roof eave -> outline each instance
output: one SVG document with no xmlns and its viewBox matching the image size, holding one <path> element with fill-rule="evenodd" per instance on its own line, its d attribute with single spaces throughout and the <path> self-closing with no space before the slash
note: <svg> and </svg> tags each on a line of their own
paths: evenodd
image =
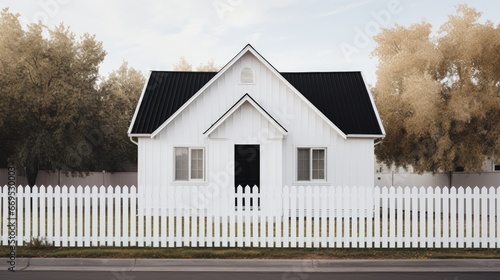
<svg viewBox="0 0 500 280">
<path fill-rule="evenodd" d="M 359 138 L 374 139 L 385 138 L 385 134 L 347 134 L 347 138 Z"/>
<path fill-rule="evenodd" d="M 367 90 L 370 100 L 371 103 L 375 113 L 379 127 L 381 131 L 381 136 L 382 134 L 385 138 L 386 133 L 382 122 L 379 114 L 372 94 L 367 84 L 362 71 L 360 71 L 361 76 Z"/>
<path fill-rule="evenodd" d="M 142 90 L 142 92 L 136 106 L 136 108 L 134 112 L 134 114 L 127 132 L 129 136 L 136 135 L 131 133 L 136 120 L 139 109 L 142 103 L 143 98 L 145 94 L 145 92 L 153 71 L 150 70 L 147 78 Z"/>
<path fill-rule="evenodd" d="M 141 133 L 137 133 L 131 134 L 129 132 L 128 137 L 151 137 L 151 134 L 142 133 L 141 135 Z"/>
</svg>

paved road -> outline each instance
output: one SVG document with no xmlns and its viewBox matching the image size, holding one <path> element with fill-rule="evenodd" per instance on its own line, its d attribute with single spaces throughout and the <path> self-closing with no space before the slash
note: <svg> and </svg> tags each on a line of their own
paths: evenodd
<svg viewBox="0 0 500 280">
<path fill-rule="evenodd" d="M 433 280 L 487 280 L 492 279 L 496 280 L 500 279 L 500 273 L 496 272 L 464 272 L 460 273 L 444 272 L 418 272 L 414 273 L 402 272 L 327 272 L 300 273 L 266 272 L 167 272 L 163 271 L 149 272 L 115 272 L 93 271 L 82 271 L 77 273 L 70 271 L 19 271 L 15 273 L 4 271 L 0 272 L 0 279 L 5 280 L 31 280 L 35 279 L 60 280 L 123 280 L 141 280 L 174 279 L 232 280 L 236 279 L 241 280 L 269 280 L 273 279 L 286 280 L 307 280 L 326 279 L 333 280 L 337 279 L 342 280 L 359 280 L 368 279 L 372 280 L 393 279 L 409 279 L 414 280 L 418 279 Z"/>
<path fill-rule="evenodd" d="M 76 280 L 80 279 L 105 280 L 135 280 L 158 279 L 234 279 L 243 280 L 247 279 L 258 280 L 274 279 L 289 280 L 332 279 L 427 279 L 452 280 L 479 279 L 500 279 L 500 260 L 218 260 L 140 259 L 68 259 L 46 258 L 17 259 L 15 265 L 16 272 L 9 272 L 7 259 L 0 257 L 0 279 L 53 279 Z"/>
</svg>

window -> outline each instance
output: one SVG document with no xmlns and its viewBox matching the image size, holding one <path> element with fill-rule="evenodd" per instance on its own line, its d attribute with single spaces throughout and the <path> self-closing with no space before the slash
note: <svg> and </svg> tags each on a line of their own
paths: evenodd
<svg viewBox="0 0 500 280">
<path fill-rule="evenodd" d="M 200 181 L 204 180 L 204 148 L 198 148 L 176 147 L 175 150 L 175 181 Z"/>
<path fill-rule="evenodd" d="M 494 164 L 493 169 L 495 171 L 500 171 L 500 163 L 496 164 Z"/>
<path fill-rule="evenodd" d="M 326 180 L 326 149 L 322 148 L 298 148 L 297 153 L 297 181 Z"/>
<path fill-rule="evenodd" d="M 245 84 L 253 84 L 254 82 L 254 74 L 252 69 L 248 67 L 244 67 L 241 72 L 240 83 Z"/>
</svg>

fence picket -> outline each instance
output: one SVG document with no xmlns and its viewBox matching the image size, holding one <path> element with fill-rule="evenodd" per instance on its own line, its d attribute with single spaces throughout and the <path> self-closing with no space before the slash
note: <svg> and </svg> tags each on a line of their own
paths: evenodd
<svg viewBox="0 0 500 280">
<path fill-rule="evenodd" d="M 97 186 L 94 185 L 91 189 L 91 206 L 90 206 L 92 221 L 92 227 L 91 242 L 92 246 L 98 246 L 98 224 L 99 214 L 98 210 L 99 206 L 98 201 L 98 194 L 99 194 Z"/>
<path fill-rule="evenodd" d="M 425 248 L 434 248 L 434 218 L 433 220 L 434 212 L 434 201 L 435 199 L 434 194 L 434 190 L 432 187 L 428 187 L 427 190 L 426 196 L 425 196 L 427 211 L 426 210 L 427 216 L 427 228 L 426 243 Z"/>
<path fill-rule="evenodd" d="M 472 212 L 473 222 L 472 235 L 473 237 L 471 241 L 472 245 L 472 247 L 477 248 L 481 247 L 480 246 L 480 218 L 481 220 L 480 211 L 480 189 L 476 186 L 473 190 L 472 198 L 473 208 L 473 214 Z"/>
<path fill-rule="evenodd" d="M 441 213 L 442 219 L 442 243 L 441 243 L 443 248 L 449 248 L 450 246 L 450 208 L 449 210 L 450 199 L 449 188 L 445 186 L 442 190 L 442 215 Z"/>
<path fill-rule="evenodd" d="M 368 248 L 372 248 L 373 246 L 373 239 L 374 233 L 373 226 L 373 222 L 375 207 L 375 200 L 373 192 L 374 192 L 374 188 L 367 188 L 366 191 L 365 200 L 365 204 L 363 205 L 372 205 L 372 207 L 368 209 L 367 208 L 366 215 L 366 241 L 367 239 L 366 246 Z"/>
<path fill-rule="evenodd" d="M 19 185 L 17 192 L 17 200 L 18 204 L 17 211 L 17 223 L 18 221 L 17 233 L 18 237 L 17 238 L 17 244 L 18 246 L 22 246 L 24 241 L 24 211 L 25 206 L 24 205 L 24 187 L 20 186 Z"/>
<path fill-rule="evenodd" d="M 290 189 L 291 193 L 290 198 L 290 226 L 291 238 L 290 247 L 295 248 L 298 246 L 297 231 L 297 211 L 298 207 L 297 202 L 297 187 L 293 185 Z"/>
<path fill-rule="evenodd" d="M 42 185 L 39 190 L 38 194 L 39 200 L 39 226 L 38 233 L 36 236 L 46 237 L 47 236 L 46 227 L 47 226 L 46 219 L 47 212 L 46 211 L 46 187 Z"/>
<path fill-rule="evenodd" d="M 90 194 L 91 196 L 90 187 L 86 186 L 83 193 L 84 197 L 84 222 L 83 226 L 84 230 L 83 242 L 85 247 L 89 247 L 90 245 L 90 241 L 91 237 L 90 233 L 92 228 L 90 212 L 91 205 Z M 128 206 L 127 208 L 124 209 L 128 209 Z"/>
<path fill-rule="evenodd" d="M 346 186 L 344 186 L 342 190 L 343 194 L 343 208 L 341 209 L 342 217 L 343 238 L 342 245 L 343 248 L 349 248 L 350 246 L 351 237 L 350 228 L 350 213 L 351 209 L 350 200 L 350 188 Z"/>
<path fill-rule="evenodd" d="M 313 232 L 314 239 L 313 240 L 313 247 L 317 248 L 321 247 L 320 244 L 321 239 L 320 230 L 321 219 L 320 218 L 320 212 L 324 205 L 321 205 L 320 200 L 320 187 L 316 185 L 313 189 L 313 207 L 314 205 L 313 214 L 313 221 L 314 225 Z"/>
<path fill-rule="evenodd" d="M 248 186 L 244 186 L 244 191 L 243 195 L 244 199 L 244 205 L 243 209 L 244 215 L 244 247 L 250 247 L 251 239 L 251 209 L 250 201 L 251 195 L 251 191 L 249 186 L 247 185 Z"/>
<path fill-rule="evenodd" d="M 61 199 L 62 203 L 61 204 L 62 208 L 61 215 L 62 238 L 62 247 L 67 247 L 68 245 L 68 241 L 69 237 L 68 232 L 69 228 L 68 225 L 69 221 L 68 212 L 68 202 L 69 198 L 68 193 L 69 190 L 67 186 L 62 186 L 61 189 Z"/>
<path fill-rule="evenodd" d="M 500 225 L 500 188 L 494 187 L 450 187 L 388 187 L 285 186 L 281 189 L 271 190 L 263 200 L 256 186 L 240 186 L 234 191 L 214 193 L 211 201 L 194 198 L 206 187 L 200 186 L 175 188 L 152 195 L 138 194 L 136 187 L 42 186 L 20 186 L 17 190 L 18 246 L 33 237 L 42 237 L 56 246 L 68 247 L 111 246 L 136 246 L 249 247 L 343 247 L 362 248 L 381 247 L 400 248 L 404 247 L 439 248 L 495 248 L 499 247 Z M 1 194 L 0 217 L 7 221 L 8 201 L 7 194 L 8 186 L 0 187 Z M 166 207 L 155 207 L 150 204 L 145 204 L 141 197 L 154 197 L 158 201 L 167 201 Z M 0 244 L 8 243 L 6 222 L 1 221 Z M 229 205 L 221 205 L 227 200 Z"/>
<path fill-rule="evenodd" d="M 160 245 L 160 213 L 161 209 L 158 207 L 153 207 L 151 211 L 152 211 L 151 215 L 152 221 L 152 240 L 153 247 L 159 247 Z M 156 193 L 155 198 L 155 199 L 159 199 L 160 193 Z M 162 190 L 158 191 L 161 192 L 161 191 Z"/>
<path fill-rule="evenodd" d="M 404 246 L 400 246 L 406 248 L 411 248 L 412 246 L 411 239 L 412 241 L 411 234 L 412 234 L 411 227 L 411 210 L 412 212 L 411 188 L 407 186 L 404 189 Z"/>
<path fill-rule="evenodd" d="M 377 186 L 374 191 L 374 208 L 373 231 L 374 231 L 373 236 L 373 247 L 376 248 L 380 248 L 381 244 L 381 237 L 380 239 L 381 231 L 380 217 L 381 215 L 380 207 L 381 195 L 381 190 L 382 189 Z"/>
<path fill-rule="evenodd" d="M 259 196 L 259 191 L 257 186 L 253 186 L 251 194 L 251 200 L 253 204 L 251 211 L 252 220 L 251 222 L 252 230 L 252 234 L 251 243 L 253 247 L 259 247 L 259 204 L 258 200 Z M 265 218 L 269 215 L 265 214 L 264 215 L 260 214 L 260 227 L 268 227 L 268 232 L 272 230 L 272 224 Z M 272 237 L 272 231 L 270 235 L 268 233 L 267 238 L 262 239 L 265 241 L 260 243 L 260 247 L 269 247 L 270 241 Z"/>
<path fill-rule="evenodd" d="M 38 203 L 38 187 L 34 185 L 31 189 L 31 191 L 28 196 L 28 201 L 27 205 L 30 205 L 30 207 L 25 211 L 29 213 L 31 208 L 31 212 L 29 216 L 30 218 L 30 223 L 27 224 L 27 228 L 28 236 L 29 239 L 34 238 L 38 238 L 38 210 L 39 212 Z"/>
<path fill-rule="evenodd" d="M 343 200 L 343 195 L 342 191 L 343 191 L 342 187 L 338 186 L 336 187 L 335 188 L 335 211 L 333 217 L 335 217 L 335 226 L 336 230 L 335 243 L 335 247 L 337 248 L 341 248 L 343 243 L 342 222 Z"/>
<path fill-rule="evenodd" d="M 459 202 L 457 198 L 457 192 L 458 192 L 457 188 L 451 186 L 450 191 L 450 247 L 453 248 L 457 248 L 458 244 L 458 233 L 457 224 L 458 214 Z"/>
<path fill-rule="evenodd" d="M 482 187 L 484 188 L 481 188 L 481 232 L 480 230 L 481 236 L 481 242 L 480 247 L 483 248 L 488 248 L 488 190 L 486 187 Z"/>
<path fill-rule="evenodd" d="M 107 243 L 106 236 L 107 209 L 106 205 L 107 199 L 107 192 L 105 187 L 100 185 L 99 190 L 99 242 L 99 246 L 105 246 Z"/>
<path fill-rule="evenodd" d="M 465 246 L 468 247 L 472 247 L 473 235 L 473 205 L 472 207 L 473 203 L 472 191 L 471 187 L 467 187 L 465 191 L 465 231 L 466 229 L 465 238 Z"/>
<path fill-rule="evenodd" d="M 122 208 L 122 215 L 121 226 L 120 230 L 121 230 L 120 238 L 119 242 L 121 242 L 122 246 L 129 246 L 129 242 L 130 238 L 129 232 L 130 224 L 129 226 L 130 221 L 129 210 L 130 212 L 129 202 L 130 194 L 129 187 L 124 185 L 121 196 L 122 204 L 121 210 Z"/>
<path fill-rule="evenodd" d="M 69 202 L 69 210 L 68 208 L 69 216 L 69 247 L 74 247 L 76 242 L 76 230 L 77 224 L 76 226 L 77 221 L 76 219 L 77 215 L 76 204 L 76 189 L 74 186 L 70 186 L 69 189 L 69 196 L 68 194 Z"/>
<path fill-rule="evenodd" d="M 496 203 L 496 213 L 495 218 L 496 216 L 496 244 L 495 248 L 500 248 L 500 187 L 496 188 L 496 193 L 495 197 Z"/>
<path fill-rule="evenodd" d="M 328 246 L 327 232 L 328 228 L 328 216 L 327 212 L 329 207 L 327 202 L 328 196 L 328 192 L 326 186 L 321 186 L 319 197 L 320 197 L 320 201 L 319 203 L 321 211 L 318 218 L 319 219 L 321 220 L 321 234 L 320 247 L 323 248 L 329 247 Z"/>
<path fill-rule="evenodd" d="M 349 220 L 350 218 L 351 236 L 349 246 L 351 248 L 358 248 L 358 214 L 359 210 L 357 200 L 359 198 L 358 193 L 358 187 L 356 186 L 351 187 L 353 188 L 349 188 L 350 195 L 349 196 L 350 205 L 349 210 L 350 214 Z"/>
<path fill-rule="evenodd" d="M 459 187 L 457 190 L 457 225 L 457 247 L 460 248 L 464 248 L 465 243 L 465 219 L 464 221 L 465 215 L 465 205 L 464 207 L 465 201 L 465 191 L 463 187 Z"/>
<path fill-rule="evenodd" d="M 56 212 L 54 206 L 54 196 L 55 192 L 53 187 L 49 185 L 46 189 L 47 195 L 47 205 L 46 203 L 47 209 L 47 221 L 46 219 L 47 225 L 47 241 L 50 242 L 54 242 L 54 218 L 55 220 L 54 213 Z"/>
<path fill-rule="evenodd" d="M 433 199 L 434 201 L 434 234 L 434 248 L 442 248 L 442 238 L 441 238 L 443 230 L 445 230 L 441 227 L 442 225 L 442 207 L 441 209 L 442 200 L 441 202 L 442 197 L 441 188 L 437 187 L 434 191 L 434 195 Z"/>
<path fill-rule="evenodd" d="M 84 246 L 83 245 L 83 224 L 84 226 L 83 219 L 83 193 L 82 186 L 78 186 L 76 189 L 76 202 L 75 209 L 76 207 L 77 217 L 75 222 L 76 224 L 76 232 L 75 241 L 77 242 L 77 246 L 80 247 Z"/>
<path fill-rule="evenodd" d="M 412 238 L 411 247 L 415 248 L 419 246 L 419 232 L 418 228 L 419 224 L 419 199 L 418 188 L 414 187 L 410 190 L 412 191 L 411 200 L 412 212 L 411 210 L 412 216 L 412 231 L 411 240 Z"/>
<path fill-rule="evenodd" d="M 403 248 L 404 247 L 403 242 L 403 231 L 404 227 L 403 212 L 403 200 L 404 196 L 403 192 L 403 188 L 399 186 L 399 187 L 396 188 L 396 237 L 396 245 L 395 247 L 399 248 Z"/>
<path fill-rule="evenodd" d="M 243 224 L 244 224 L 243 217 L 243 186 L 237 186 L 236 189 L 236 201 L 237 207 L 236 205 L 237 219 L 237 232 L 236 236 L 237 236 L 236 240 L 238 248 L 239 247 L 243 247 L 244 243 Z"/>
<path fill-rule="evenodd" d="M 396 210 L 396 190 L 394 186 L 389 187 L 389 248 L 395 248 L 396 246 L 396 216 L 395 218 Z"/>
<path fill-rule="evenodd" d="M 488 231 L 488 248 L 497 248 L 496 241 L 497 235 L 498 237 L 498 232 L 495 231 L 495 197 L 496 191 L 495 193 L 495 189 L 493 186 L 489 188 L 488 199 L 489 210 L 488 215 L 489 219 L 488 226 L 489 224 Z"/>
<path fill-rule="evenodd" d="M 388 235 L 389 227 L 388 225 L 390 217 L 388 211 L 389 213 L 389 201 L 388 188 L 386 187 L 385 186 L 382 190 L 381 196 L 382 200 L 381 207 L 382 205 L 382 214 L 381 221 L 382 219 L 381 240 L 381 247 L 383 248 L 387 248 L 388 246 Z M 392 185 L 391 188 L 393 188 Z"/>
<path fill-rule="evenodd" d="M 305 197 L 304 201 L 305 213 L 305 237 L 306 247 L 308 248 L 312 248 L 312 231 L 313 227 L 312 220 L 312 209 L 313 205 L 312 200 L 312 187 L 308 185 L 305 189 Z"/>
<path fill-rule="evenodd" d="M 427 212 L 426 205 L 426 190 L 423 186 L 420 188 L 419 199 L 419 248 L 425 248 L 426 240 L 426 216 Z"/>
<path fill-rule="evenodd" d="M 58 247 L 61 246 L 61 222 L 62 218 L 61 217 L 61 187 L 57 185 L 54 189 L 54 241 L 53 245 Z"/>
</svg>

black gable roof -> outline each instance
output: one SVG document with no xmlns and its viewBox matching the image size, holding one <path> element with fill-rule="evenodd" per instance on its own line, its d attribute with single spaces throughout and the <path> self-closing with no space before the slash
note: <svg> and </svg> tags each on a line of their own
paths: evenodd
<svg viewBox="0 0 500 280">
<path fill-rule="evenodd" d="M 218 73 L 214 72 L 194 72 L 160 71 L 153 71 L 150 76 L 141 102 L 130 134 L 151 134 L 159 127 L 184 104 L 200 89 L 211 79 Z"/>
<path fill-rule="evenodd" d="M 321 72 L 317 73 L 282 73 L 280 74 L 345 134 L 381 135 L 382 131 L 380 126 L 368 92 L 360 72 Z M 144 94 L 131 130 L 131 134 L 151 134 L 171 116 L 197 92 L 217 74 L 216 72 L 187 72 L 153 71 L 150 76 Z"/>
<path fill-rule="evenodd" d="M 301 93 L 320 111 L 345 134 L 356 134 L 381 135 L 382 131 L 379 125 L 378 120 L 367 89 L 362 76 L 360 72 L 317 72 L 313 73 L 281 73 L 281 75 Z"/>
</svg>

